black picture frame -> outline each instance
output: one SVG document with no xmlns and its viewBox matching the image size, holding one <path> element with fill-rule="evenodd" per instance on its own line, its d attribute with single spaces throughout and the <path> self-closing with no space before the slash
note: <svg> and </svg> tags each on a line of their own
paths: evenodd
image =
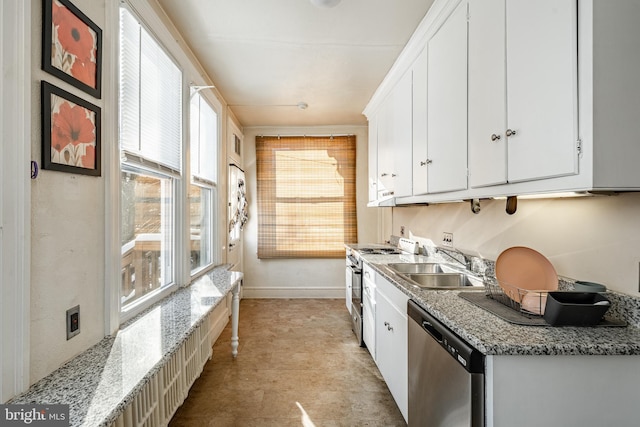
<svg viewBox="0 0 640 427">
<path fill-rule="evenodd" d="M 102 36 L 102 30 L 82 12 L 68 0 L 43 0 L 42 64 L 42 69 L 48 73 L 53 75 L 96 98 L 101 99 Z"/>
<path fill-rule="evenodd" d="M 101 108 L 84 100 L 43 80 L 41 86 L 42 126 L 42 169 L 94 176 L 101 176 Z"/>
</svg>

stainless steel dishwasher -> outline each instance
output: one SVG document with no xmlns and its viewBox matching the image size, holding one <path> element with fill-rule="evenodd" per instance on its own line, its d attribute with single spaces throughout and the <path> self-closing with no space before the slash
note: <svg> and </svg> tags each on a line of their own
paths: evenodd
<svg viewBox="0 0 640 427">
<path fill-rule="evenodd" d="M 485 425 L 484 396 L 484 356 L 477 350 L 462 340 L 457 335 L 411 300 L 408 303 L 408 366 L 409 382 L 408 399 L 408 426 L 413 427 L 421 426 L 436 427 L 480 427 Z"/>
</svg>

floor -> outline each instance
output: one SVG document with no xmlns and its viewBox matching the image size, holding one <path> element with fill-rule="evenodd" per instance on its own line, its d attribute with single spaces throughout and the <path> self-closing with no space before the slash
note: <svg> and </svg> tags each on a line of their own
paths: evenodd
<svg viewBox="0 0 640 427">
<path fill-rule="evenodd" d="M 368 351 L 358 346 L 350 326 L 350 318 L 343 300 L 309 299 L 243 299 L 240 304 L 239 353 L 235 361 L 230 354 L 230 322 L 213 347 L 213 359 L 206 364 L 200 377 L 194 384 L 186 401 L 178 410 L 170 423 L 170 427 L 199 426 L 271 426 L 275 427 L 298 426 L 310 427 L 339 426 L 406 426 L 405 422 Z"/>
</svg>

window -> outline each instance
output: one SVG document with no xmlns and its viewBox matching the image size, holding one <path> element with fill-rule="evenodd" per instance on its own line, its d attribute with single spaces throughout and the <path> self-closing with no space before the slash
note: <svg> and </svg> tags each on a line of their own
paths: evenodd
<svg viewBox="0 0 640 427">
<path fill-rule="evenodd" d="M 355 189 L 355 136 L 338 136 L 334 137 L 256 137 L 258 206 L 258 258 L 333 258 L 344 257 L 344 244 L 357 241 Z"/>
<path fill-rule="evenodd" d="M 175 283 L 176 248 L 178 200 L 182 168 L 182 73 L 173 61 L 130 11 L 122 7 L 120 13 L 120 101 L 119 109 L 121 164 L 121 228 L 122 262 L 121 297 L 122 309 L 126 310 L 133 304 L 157 295 L 160 290 Z"/>
<path fill-rule="evenodd" d="M 190 109 L 190 141 L 191 163 L 191 181 L 189 193 L 190 215 L 190 266 L 192 275 L 202 270 L 214 262 L 214 224 L 213 217 L 214 207 L 213 202 L 216 198 L 218 129 L 218 116 L 214 110 L 199 93 L 194 91 L 191 96 Z"/>
</svg>

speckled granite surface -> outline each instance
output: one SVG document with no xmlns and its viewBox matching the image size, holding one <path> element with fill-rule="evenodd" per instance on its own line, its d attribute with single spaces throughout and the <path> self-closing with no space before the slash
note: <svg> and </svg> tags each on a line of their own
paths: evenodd
<svg viewBox="0 0 640 427">
<path fill-rule="evenodd" d="M 177 350 L 195 329 L 202 323 L 205 315 L 215 308 L 243 277 L 241 273 L 228 271 L 227 266 L 220 266 L 199 278 L 191 286 L 180 289 L 125 324 L 115 336 L 105 338 L 94 346 L 65 364 L 48 376 L 33 385 L 27 392 L 12 399 L 9 403 L 70 404 L 70 426 L 84 426 L 91 427 L 106 426 L 115 420 L 138 392 Z"/>
<path fill-rule="evenodd" d="M 410 255 L 361 255 L 362 259 L 372 265 L 375 270 L 393 283 L 402 291 L 450 328 L 461 337 L 486 355 L 640 355 L 640 299 L 615 292 L 607 292 L 606 296 L 613 303 L 606 316 L 628 322 L 628 327 L 571 327 L 525 326 L 509 323 L 458 296 L 459 291 L 438 291 L 421 289 L 414 286 L 385 269 L 382 265 L 394 262 L 451 262 L 442 258 Z M 571 289 L 572 281 L 566 278 L 560 278 L 560 288 Z M 357 250 L 357 245 L 351 246 Z"/>
</svg>

